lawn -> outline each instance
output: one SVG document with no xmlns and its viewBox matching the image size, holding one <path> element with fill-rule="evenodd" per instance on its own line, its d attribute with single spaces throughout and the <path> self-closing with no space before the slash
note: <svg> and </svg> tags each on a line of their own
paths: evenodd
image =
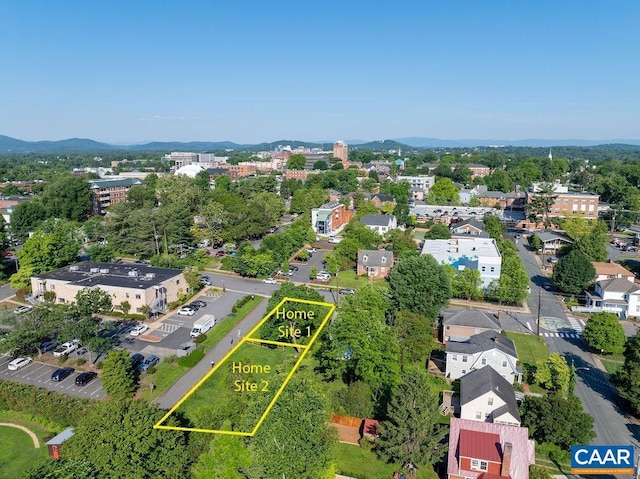
<svg viewBox="0 0 640 479">
<path fill-rule="evenodd" d="M 343 288 L 351 288 L 356 289 L 361 286 L 370 282 L 368 279 L 358 276 L 355 271 L 351 270 L 346 271 L 339 271 L 339 272 L 337 277 L 333 277 L 325 284 L 329 286 Z M 388 285 L 384 278 L 372 281 L 375 285 L 384 286 Z"/>
<path fill-rule="evenodd" d="M 32 439 L 24 432 L 18 429 L 10 427 L 0 427 L 0 476 L 10 478 L 17 477 L 21 477 L 25 471 L 45 461 L 47 457 L 47 449 L 45 442 L 55 435 L 39 425 L 23 419 L 19 413 L 8 411 L 0 411 L 0 422 L 13 423 L 22 425 L 33 431 L 38 437 L 40 441 L 40 448 L 35 450 Z"/>
<path fill-rule="evenodd" d="M 514 342 L 520 363 L 535 365 L 537 361 L 545 361 L 549 355 L 548 349 L 541 337 L 535 335 L 509 332 L 504 332 L 505 335 Z"/>
<path fill-rule="evenodd" d="M 333 456 L 336 462 L 336 469 L 338 473 L 359 479 L 389 479 L 393 477 L 393 472 L 401 470 L 399 465 L 388 464 L 378 458 L 376 454 L 364 448 L 349 444 L 339 443 L 334 447 Z M 437 475 L 433 472 L 432 468 L 425 468 L 418 471 L 417 479 L 436 479 Z"/>
<path fill-rule="evenodd" d="M 181 366 L 175 361 L 169 362 L 162 362 L 157 366 L 155 375 L 144 375 L 141 382 L 140 397 L 148 401 L 151 401 L 159 396 L 188 370 L 188 368 Z M 228 316 L 223 319 L 208 333 L 206 338 L 201 344 L 205 352 L 212 348 L 224 337 L 229 333 L 234 330 L 238 323 L 242 321 L 246 316 L 250 312 L 262 302 L 264 298 L 258 296 L 248 302 L 239 309 L 236 313 Z M 151 392 L 150 384 L 153 382 L 154 388 Z"/>
</svg>

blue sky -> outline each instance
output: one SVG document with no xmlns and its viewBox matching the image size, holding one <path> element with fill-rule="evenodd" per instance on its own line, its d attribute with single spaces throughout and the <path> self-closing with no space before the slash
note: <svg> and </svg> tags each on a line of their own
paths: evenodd
<svg viewBox="0 0 640 479">
<path fill-rule="evenodd" d="M 593 139 L 640 138 L 640 36 L 638 32 L 640 1 L 612 2 L 583 0 L 520 2 L 496 1 L 302 1 L 237 0 L 230 1 L 36 1 L 14 2 L 0 1 L 0 86 L 0 134 L 31 140 L 83 137 L 110 142 L 228 140 L 245 143 L 284 139 L 319 140 L 352 139 L 371 140 L 415 136 L 453 139 L 470 138 L 485 139 L 566 138 Z"/>
</svg>

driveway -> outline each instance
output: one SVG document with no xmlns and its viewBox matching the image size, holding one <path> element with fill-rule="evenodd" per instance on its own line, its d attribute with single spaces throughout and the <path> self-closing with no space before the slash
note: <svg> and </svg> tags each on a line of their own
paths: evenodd
<svg viewBox="0 0 640 479">
<path fill-rule="evenodd" d="M 59 367 L 33 361 L 34 362 L 19 370 L 15 371 L 11 371 L 7 369 L 7 365 L 14 358 L 4 355 L 0 355 L 0 379 L 8 380 L 45 388 L 60 393 L 82 398 L 97 399 L 102 399 L 105 395 L 102 385 L 101 380 L 99 376 L 84 386 L 75 386 L 75 379 L 80 371 L 77 371 L 63 380 L 59 382 L 51 380 L 51 374 Z"/>
</svg>

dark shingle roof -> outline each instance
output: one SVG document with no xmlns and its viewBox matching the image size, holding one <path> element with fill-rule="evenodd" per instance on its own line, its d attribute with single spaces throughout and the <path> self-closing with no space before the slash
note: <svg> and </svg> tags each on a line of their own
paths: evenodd
<svg viewBox="0 0 640 479">
<path fill-rule="evenodd" d="M 598 281 L 600 286 L 603 291 L 620 292 L 628 294 L 637 292 L 640 288 L 634 283 L 626 279 L 622 278 L 613 278 L 615 279 L 610 279 Z"/>
<path fill-rule="evenodd" d="M 470 308 L 465 309 L 445 311 L 443 314 L 443 325 L 448 325 L 463 326 L 488 329 L 498 331 L 502 331 L 501 325 L 497 318 L 494 314 Z"/>
<path fill-rule="evenodd" d="M 448 342 L 445 351 L 450 352 L 468 354 L 473 354 L 484 351 L 488 351 L 495 348 L 513 357 L 518 357 L 513 342 L 505 336 L 492 330 L 488 330 L 470 337 L 468 342 Z"/>
<path fill-rule="evenodd" d="M 393 253 L 389 251 L 383 250 L 359 250 L 357 256 L 357 263 L 366 266 L 379 266 L 393 267 Z"/>
<path fill-rule="evenodd" d="M 374 194 L 373 198 L 377 198 L 382 202 L 393 202 L 396 200 L 395 199 L 392 195 L 381 193 L 379 193 L 375 195 Z"/>
<path fill-rule="evenodd" d="M 495 418 L 507 412 L 519 421 L 520 417 L 514 391 L 513 386 L 496 371 L 490 366 L 486 366 L 479 369 L 474 370 L 460 378 L 460 404 L 463 406 L 468 403 L 489 392 L 492 391 L 501 399 L 505 402 L 505 405 L 497 409 L 492 413 Z"/>
</svg>

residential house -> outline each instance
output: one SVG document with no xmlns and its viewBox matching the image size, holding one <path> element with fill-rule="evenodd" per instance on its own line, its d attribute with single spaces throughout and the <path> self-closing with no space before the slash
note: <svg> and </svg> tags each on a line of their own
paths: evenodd
<svg viewBox="0 0 640 479">
<path fill-rule="evenodd" d="M 392 230 L 397 228 L 397 218 L 393 215 L 369 214 L 361 217 L 359 221 L 370 229 L 376 232 L 381 235 L 383 235 Z"/>
<path fill-rule="evenodd" d="M 447 479 L 501 479 L 529 479 L 529 466 L 535 463 L 535 442 L 529 439 L 529 432 L 527 428 L 495 423 L 475 421 L 466 419 L 452 418 L 450 422 L 448 455 L 447 462 Z"/>
<path fill-rule="evenodd" d="M 451 341 L 447 342 L 445 350 L 446 356 L 446 377 L 452 380 L 458 379 L 474 369 L 478 369 L 488 366 L 492 367 L 512 385 L 514 381 L 521 382 L 522 374 L 521 368 L 517 365 L 518 357 L 513 341 L 503 335 L 490 330 L 475 335 L 469 338 L 468 342 L 457 342 Z"/>
<path fill-rule="evenodd" d="M 460 236 L 465 237 L 472 236 L 476 237 L 489 238 L 489 234 L 484 230 L 484 223 L 481 221 L 474 218 L 470 218 L 460 222 L 452 224 L 450 228 L 453 237 L 458 237 Z"/>
<path fill-rule="evenodd" d="M 448 239 L 425 240 L 421 254 L 430 254 L 441 264 L 450 264 L 457 272 L 467 268 L 471 268 L 480 272 L 483 288 L 487 288 L 491 282 L 500 278 L 502 258 L 494 239 L 475 236 L 455 237 Z"/>
<path fill-rule="evenodd" d="M 469 341 L 472 336 L 487 331 L 493 331 L 499 334 L 502 330 L 501 323 L 501 311 L 497 314 L 471 308 L 464 309 L 448 309 L 443 311 L 441 323 L 442 325 L 442 342 L 446 344 L 450 341 L 461 342 Z"/>
<path fill-rule="evenodd" d="M 378 209 L 382 207 L 383 204 L 387 202 L 393 204 L 395 207 L 396 203 L 396 202 L 395 198 L 391 195 L 382 193 L 379 193 L 372 196 L 371 201 Z"/>
<path fill-rule="evenodd" d="M 483 185 L 477 185 L 470 189 L 464 188 L 459 189 L 459 196 L 460 202 L 464 205 L 468 204 L 471 200 L 473 198 L 487 191 L 487 186 Z"/>
<path fill-rule="evenodd" d="M 620 278 L 602 280 L 596 281 L 594 290 L 587 291 L 586 296 L 586 308 L 576 307 L 571 309 L 577 311 L 600 312 L 598 311 L 610 312 L 618 315 L 622 319 L 636 318 L 640 317 L 640 286 L 627 279 Z"/>
<path fill-rule="evenodd" d="M 388 274 L 393 265 L 393 254 L 391 251 L 381 250 L 358 250 L 357 259 L 357 275 L 367 275 L 371 279 L 385 278 Z"/>
<path fill-rule="evenodd" d="M 573 243 L 573 240 L 559 233 L 549 230 L 544 230 L 535 233 L 542 243 L 542 253 L 545 254 L 553 255 L 557 254 L 562 247 Z"/>
<path fill-rule="evenodd" d="M 151 314 L 155 314 L 167 311 L 168 304 L 178 301 L 180 297 L 190 290 L 181 270 L 177 269 L 153 267 L 141 264 L 82 262 L 34 276 L 30 279 L 34 298 L 40 298 L 47 292 L 55 293 L 55 303 L 66 304 L 75 302 L 77 293 L 86 288 L 97 288 L 109 294 L 114 308 L 119 311 L 123 302 L 129 302 L 131 312 L 142 313 L 148 308 Z"/>
<path fill-rule="evenodd" d="M 491 367 L 484 367 L 473 371 L 460 378 L 460 418 L 464 419 L 516 426 L 520 426 L 521 422 L 514 390 L 512 385 Z"/>
<path fill-rule="evenodd" d="M 596 272 L 596 277 L 595 281 L 599 281 L 618 278 L 625 279 L 633 283 L 635 282 L 635 275 L 618 263 L 608 262 L 591 262 Z"/>
<path fill-rule="evenodd" d="M 465 165 L 472 173 L 472 178 L 479 177 L 483 177 L 487 176 L 491 174 L 491 170 L 488 166 L 480 164 L 467 164 L 469 165 Z"/>
<path fill-rule="evenodd" d="M 323 205 L 318 208 L 312 209 L 311 216 L 311 224 L 315 233 L 319 235 L 330 236 L 339 232 L 349 221 L 351 217 L 352 211 L 346 209 L 344 204 L 334 201 Z"/>
</svg>

